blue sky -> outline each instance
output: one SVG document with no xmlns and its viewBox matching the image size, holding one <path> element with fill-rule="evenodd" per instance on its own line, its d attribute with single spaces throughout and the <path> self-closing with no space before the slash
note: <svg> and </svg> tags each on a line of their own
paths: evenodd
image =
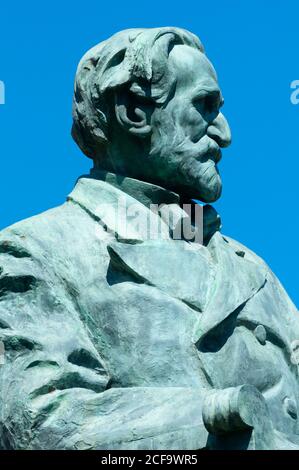
<svg viewBox="0 0 299 470">
<path fill-rule="evenodd" d="M 80 152 L 70 137 L 73 80 L 78 61 L 87 49 L 121 29 L 137 27 L 177 26 L 189 29 L 200 37 L 217 71 L 225 100 L 224 113 L 230 122 L 234 143 L 225 152 L 220 166 L 224 184 L 223 196 L 216 206 L 222 217 L 223 232 L 240 241 L 263 257 L 278 276 L 294 301 L 299 306 L 298 273 L 298 212 L 297 208 L 299 159 L 298 150 L 299 122 L 299 106 L 292 105 L 290 83 L 299 79 L 298 49 L 299 45 L 299 1 L 226 0 L 178 2 L 174 0 L 130 1 L 52 1 L 50 2 L 2 2 L 0 9 L 0 79 L 6 86 L 6 105 L 0 105 L 0 153 L 1 157 L 0 188 L 0 228 L 62 203 L 79 175 L 87 172 L 92 164 Z"/>
</svg>

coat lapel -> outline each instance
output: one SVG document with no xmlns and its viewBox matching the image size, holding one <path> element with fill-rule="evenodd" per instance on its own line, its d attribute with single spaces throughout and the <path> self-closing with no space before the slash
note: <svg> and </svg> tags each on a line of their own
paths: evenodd
<svg viewBox="0 0 299 470">
<path fill-rule="evenodd" d="M 208 297 L 209 287 L 214 284 L 215 270 L 209 252 L 202 246 L 189 244 L 181 240 L 149 240 L 138 244 L 114 243 L 109 244 L 108 249 L 111 259 L 112 266 L 119 271 L 129 274 L 138 282 L 143 282 L 156 287 L 167 294 L 182 301 L 191 307 L 201 312 L 204 310 Z"/>
<path fill-rule="evenodd" d="M 263 266 L 239 256 L 218 231 L 213 235 L 207 247 L 181 240 L 171 240 L 168 226 L 159 217 L 131 196 L 103 181 L 87 177 L 81 177 L 68 199 L 80 205 L 108 231 L 115 235 L 108 248 L 112 264 L 115 269 L 129 274 L 137 281 L 152 285 L 175 298 L 179 299 L 198 311 L 202 312 L 194 337 L 196 342 L 219 324 L 240 306 L 244 304 L 262 288 L 266 281 L 266 270 Z M 159 225 L 159 238 L 150 236 L 151 226 L 155 231 L 157 222 Z"/>
<path fill-rule="evenodd" d="M 217 267 L 216 272 L 216 276 L 213 288 L 210 294 L 210 298 L 195 335 L 195 340 L 197 341 L 218 325 L 237 309 L 244 304 L 258 292 L 266 284 L 266 268 L 263 266 L 248 260 L 242 255 L 238 255 L 230 245 L 219 232 L 216 232 L 212 238 L 208 247 L 215 262 Z"/>
</svg>

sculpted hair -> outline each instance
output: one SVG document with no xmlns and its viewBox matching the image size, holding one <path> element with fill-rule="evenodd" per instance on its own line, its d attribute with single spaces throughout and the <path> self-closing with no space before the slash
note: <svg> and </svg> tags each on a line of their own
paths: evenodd
<svg viewBox="0 0 299 470">
<path fill-rule="evenodd" d="M 76 75 L 73 103 L 73 117 L 72 136 L 84 154 L 99 161 L 105 159 L 109 142 L 109 124 L 113 111 L 113 104 L 111 100 L 111 91 L 121 87 L 127 87 L 127 90 L 139 96 L 148 96 L 158 105 L 164 104 L 171 90 L 174 79 L 167 65 L 168 56 L 172 48 L 178 44 L 184 44 L 204 52 L 202 44 L 196 36 L 185 30 L 177 28 L 165 27 L 166 28 L 142 29 L 131 29 L 122 31 L 94 47 L 85 54 L 79 63 Z"/>
</svg>

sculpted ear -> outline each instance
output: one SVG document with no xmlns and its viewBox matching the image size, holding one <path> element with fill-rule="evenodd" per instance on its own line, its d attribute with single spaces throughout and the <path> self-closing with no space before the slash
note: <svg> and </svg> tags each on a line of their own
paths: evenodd
<svg viewBox="0 0 299 470">
<path fill-rule="evenodd" d="M 118 123 L 128 132 L 142 138 L 149 136 L 151 132 L 150 118 L 154 105 L 152 101 L 144 95 L 134 93 L 134 86 L 132 86 L 130 90 L 115 90 L 115 113 Z M 138 87 L 138 92 L 142 89 Z"/>
</svg>

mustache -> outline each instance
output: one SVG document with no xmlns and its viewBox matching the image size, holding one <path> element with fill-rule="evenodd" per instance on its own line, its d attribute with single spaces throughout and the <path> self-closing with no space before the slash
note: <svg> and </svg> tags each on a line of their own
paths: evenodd
<svg viewBox="0 0 299 470">
<path fill-rule="evenodd" d="M 175 153 L 182 157 L 186 156 L 186 158 L 193 158 L 199 162 L 203 163 L 209 160 L 213 160 L 216 164 L 220 161 L 222 154 L 221 149 L 215 140 L 208 136 L 209 135 L 204 135 L 200 140 L 195 143 L 190 140 L 191 139 L 186 138 L 178 143 L 176 145 Z"/>
<path fill-rule="evenodd" d="M 196 173 L 202 180 L 208 186 L 212 180 L 220 176 L 216 164 L 221 160 L 221 150 L 217 142 L 205 134 L 201 139 L 194 143 L 187 137 L 185 137 L 178 142 L 176 142 L 176 146 L 172 149 L 172 155 L 178 156 L 178 165 L 177 169 L 178 173 L 187 177 L 192 182 L 194 175 L 194 168 L 195 160 L 197 163 L 196 168 Z M 215 170 L 210 174 L 212 166 Z"/>
<path fill-rule="evenodd" d="M 159 134 L 158 144 L 151 149 L 150 154 L 152 156 L 159 155 L 170 156 L 170 155 L 179 157 L 181 159 L 187 158 L 196 160 L 203 163 L 209 160 L 213 160 L 216 164 L 220 161 L 222 154 L 221 149 L 215 140 L 206 134 L 196 142 L 194 142 L 187 136 L 178 132 L 172 132 L 172 139 L 170 139 L 170 135 L 166 133 L 165 134 L 160 130 Z"/>
</svg>

